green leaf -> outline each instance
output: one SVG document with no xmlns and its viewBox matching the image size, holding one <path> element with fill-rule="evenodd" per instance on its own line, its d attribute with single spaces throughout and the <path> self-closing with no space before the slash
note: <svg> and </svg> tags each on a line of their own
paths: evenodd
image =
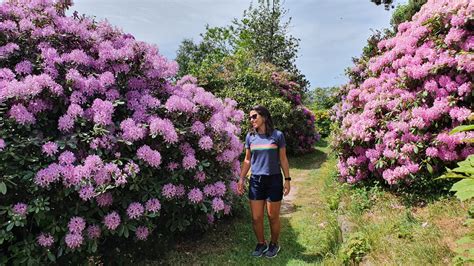
<svg viewBox="0 0 474 266">
<path fill-rule="evenodd" d="M 118 234 L 120 236 L 122 236 L 124 233 L 125 226 L 124 225 L 120 225 L 119 227 Z"/>
<path fill-rule="evenodd" d="M 7 227 L 6 229 L 7 231 L 11 231 L 13 229 L 14 225 L 14 223 L 12 222 L 10 222 Z"/>
<path fill-rule="evenodd" d="M 474 154 L 470 155 L 469 155 L 466 160 L 467 161 L 471 164 L 470 165 L 474 167 Z"/>
<path fill-rule="evenodd" d="M 128 238 L 129 236 L 129 232 L 128 227 L 125 227 L 124 225 L 124 234 L 125 238 Z"/>
<path fill-rule="evenodd" d="M 454 134 L 460 132 L 474 130 L 474 124 L 472 125 L 463 125 L 455 127 L 453 130 L 451 130 L 449 134 Z"/>
<path fill-rule="evenodd" d="M 441 176 L 437 178 L 435 178 L 436 180 L 439 179 L 451 179 L 456 178 L 460 179 L 465 178 L 465 176 L 457 173 L 455 173 L 449 170 L 450 171 Z"/>
<path fill-rule="evenodd" d="M 97 250 L 97 246 L 98 248 L 97 244 L 97 243 L 98 242 L 94 241 L 91 248 L 91 250 L 94 254 Z"/>
<path fill-rule="evenodd" d="M 7 190 L 6 184 L 4 182 L 0 182 L 0 193 L 4 195 L 6 194 Z"/>
<path fill-rule="evenodd" d="M 470 165 L 471 162 L 466 159 L 466 160 L 458 162 L 458 164 L 457 162 L 458 166 L 463 167 L 471 167 L 471 163 Z"/>
<path fill-rule="evenodd" d="M 432 164 L 427 163 L 426 166 L 429 173 L 432 174 L 433 173 L 433 169 L 431 165 Z"/>
<path fill-rule="evenodd" d="M 52 254 L 49 250 L 47 254 L 49 260 L 53 262 L 57 261 L 56 260 L 56 256 L 55 258 L 54 254 Z"/>
<path fill-rule="evenodd" d="M 468 167 L 464 166 L 459 167 L 452 169 L 452 171 L 460 173 L 465 173 L 467 175 L 474 175 L 474 168 L 469 165 Z"/>
<path fill-rule="evenodd" d="M 474 197 L 474 179 L 468 178 L 459 181 L 454 184 L 450 190 L 451 191 L 456 191 L 455 195 L 462 201 L 469 199 Z"/>
</svg>

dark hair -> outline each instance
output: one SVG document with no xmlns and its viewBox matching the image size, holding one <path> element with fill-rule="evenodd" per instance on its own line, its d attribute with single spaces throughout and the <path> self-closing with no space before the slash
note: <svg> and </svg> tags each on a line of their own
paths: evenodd
<svg viewBox="0 0 474 266">
<path fill-rule="evenodd" d="M 274 126 L 271 115 L 267 108 L 264 108 L 266 107 L 259 105 L 255 105 L 257 106 L 252 107 L 250 111 L 256 111 L 259 115 L 263 117 L 265 122 L 265 135 L 269 136 L 273 133 L 274 129 Z M 251 134 L 255 134 L 257 133 L 255 129 L 250 124 L 250 130 Z"/>
</svg>

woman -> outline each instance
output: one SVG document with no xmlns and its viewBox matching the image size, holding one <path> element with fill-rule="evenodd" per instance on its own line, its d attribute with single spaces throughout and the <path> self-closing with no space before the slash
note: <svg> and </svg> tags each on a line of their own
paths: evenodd
<svg viewBox="0 0 474 266">
<path fill-rule="evenodd" d="M 270 258 L 275 257 L 280 249 L 278 242 L 280 231 L 280 210 L 282 197 L 290 192 L 290 185 L 289 166 L 286 154 L 286 144 L 283 133 L 275 129 L 269 112 L 264 106 L 256 106 L 251 109 L 249 118 L 251 123 L 251 128 L 249 133 L 247 134 L 245 142 L 246 152 L 241 171 L 238 187 L 239 192 L 243 193 L 246 180 L 246 176 L 251 166 L 251 177 L 249 183 L 249 198 L 252 217 L 253 229 L 258 242 L 252 255 L 259 257 L 263 255 Z M 271 240 L 269 244 L 265 241 L 264 232 L 264 210 L 266 204 L 268 218 L 270 222 L 271 234 Z M 283 185 L 282 169 L 286 178 Z"/>
</svg>

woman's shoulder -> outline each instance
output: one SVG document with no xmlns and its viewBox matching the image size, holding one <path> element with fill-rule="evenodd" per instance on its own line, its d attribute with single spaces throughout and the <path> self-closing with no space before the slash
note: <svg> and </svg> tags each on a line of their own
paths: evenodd
<svg viewBox="0 0 474 266">
<path fill-rule="evenodd" d="M 272 134 L 272 135 L 277 136 L 279 137 L 284 135 L 283 132 L 277 129 L 274 129 L 273 133 Z"/>
<path fill-rule="evenodd" d="M 250 140 L 256 135 L 254 134 L 250 131 L 248 132 L 247 133 L 245 138 L 246 140 Z"/>
</svg>

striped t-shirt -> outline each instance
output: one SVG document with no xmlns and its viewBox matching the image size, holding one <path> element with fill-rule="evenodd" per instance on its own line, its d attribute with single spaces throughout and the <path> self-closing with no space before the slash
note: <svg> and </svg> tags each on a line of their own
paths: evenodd
<svg viewBox="0 0 474 266">
<path fill-rule="evenodd" d="M 282 148 L 286 146 L 285 138 L 282 132 L 278 130 L 274 130 L 270 136 L 266 136 L 265 134 L 254 134 L 248 133 L 246 137 L 245 144 L 246 149 L 250 149 L 251 153 L 251 168 L 252 174 L 259 175 L 273 175 L 281 173 L 280 167 L 279 152 L 279 148 Z"/>
</svg>

